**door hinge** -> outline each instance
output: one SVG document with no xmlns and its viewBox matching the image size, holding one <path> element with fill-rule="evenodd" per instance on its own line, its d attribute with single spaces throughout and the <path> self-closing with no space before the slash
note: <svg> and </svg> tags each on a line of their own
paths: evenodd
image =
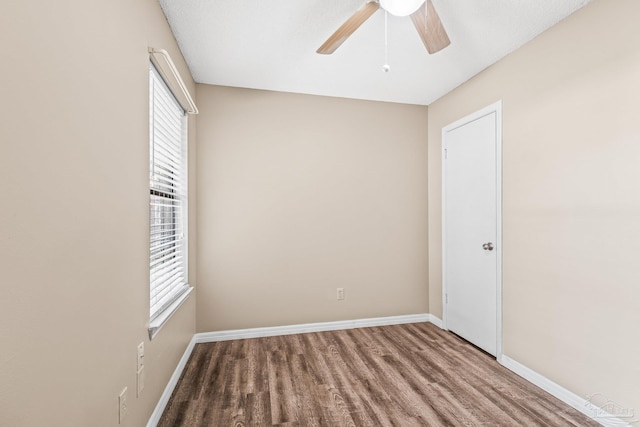
<svg viewBox="0 0 640 427">
<path fill-rule="evenodd" d="M 445 147 L 444 152 L 444 157 L 446 161 L 448 155 L 447 150 Z"/>
<path fill-rule="evenodd" d="M 449 304 L 448 303 L 448 294 L 445 294 L 445 303 Z"/>
</svg>

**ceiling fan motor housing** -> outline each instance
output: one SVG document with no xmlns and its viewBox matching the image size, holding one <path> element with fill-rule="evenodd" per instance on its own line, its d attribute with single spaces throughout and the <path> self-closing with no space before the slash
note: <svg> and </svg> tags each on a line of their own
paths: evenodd
<svg viewBox="0 0 640 427">
<path fill-rule="evenodd" d="M 426 0 L 380 0 L 379 2 L 381 7 L 388 12 L 393 15 L 398 16 L 406 16 L 410 15 L 420 8 L 420 7 Z"/>
</svg>

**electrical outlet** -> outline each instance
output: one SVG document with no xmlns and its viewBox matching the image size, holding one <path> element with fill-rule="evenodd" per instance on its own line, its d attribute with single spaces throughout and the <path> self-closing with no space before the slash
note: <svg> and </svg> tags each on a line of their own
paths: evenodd
<svg viewBox="0 0 640 427">
<path fill-rule="evenodd" d="M 144 388 L 144 366 L 137 371 L 137 397 L 140 397 Z"/>
<path fill-rule="evenodd" d="M 137 350 L 137 366 L 136 370 L 139 371 L 143 368 L 144 364 L 144 342 L 142 342 L 138 345 Z"/>
<path fill-rule="evenodd" d="M 119 424 L 122 424 L 127 414 L 128 409 L 127 408 L 127 387 L 125 387 L 121 392 L 119 395 L 119 418 L 118 420 Z"/>
<path fill-rule="evenodd" d="M 339 300 L 344 300 L 345 296 L 344 288 L 337 288 L 336 299 Z"/>
</svg>

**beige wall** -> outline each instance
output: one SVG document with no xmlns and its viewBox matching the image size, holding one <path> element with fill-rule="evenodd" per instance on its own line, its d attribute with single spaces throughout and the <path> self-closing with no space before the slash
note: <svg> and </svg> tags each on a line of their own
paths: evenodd
<svg viewBox="0 0 640 427">
<path fill-rule="evenodd" d="M 640 190 L 640 33 L 636 17 L 640 16 L 640 3 L 635 0 L 597 0 L 429 107 L 429 160 L 430 312 L 442 316 L 441 275 L 441 127 L 502 98 L 504 105 L 503 181 L 504 282 L 504 353 L 583 397 L 599 392 L 624 406 L 640 412 L 640 341 L 638 337 L 640 289 Z"/>
<path fill-rule="evenodd" d="M 197 330 L 208 331 L 422 313 L 428 311 L 427 262 L 427 107 L 197 85 L 200 114 L 198 122 L 198 210 L 199 216 Z M 346 300 L 336 301 L 336 287 L 345 287 Z"/>
<path fill-rule="evenodd" d="M 5 2 L 0 19 L 0 42 L 2 46 L 0 124 L 0 176 L 3 182 L 0 215 L 0 426 L 117 426 L 118 394 L 127 385 L 129 416 L 123 426 L 144 426 L 195 329 L 195 297 L 191 298 L 151 343 L 147 336 L 148 308 L 148 45 L 169 49 L 193 91 L 194 86 L 156 0 L 115 0 L 107 1 L 61 0 L 52 2 Z M 136 399 L 136 345 L 144 340 L 146 347 L 146 387 L 141 397 Z M 189 144 L 194 149 L 195 131 Z"/>
</svg>

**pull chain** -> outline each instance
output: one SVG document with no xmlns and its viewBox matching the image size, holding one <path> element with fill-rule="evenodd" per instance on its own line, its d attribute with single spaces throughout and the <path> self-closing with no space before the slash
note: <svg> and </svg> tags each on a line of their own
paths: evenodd
<svg viewBox="0 0 640 427">
<path fill-rule="evenodd" d="M 385 61 L 383 66 L 382 69 L 385 73 L 390 71 L 390 67 L 388 64 L 388 14 L 386 10 L 385 9 L 384 20 L 385 27 L 384 36 L 384 47 Z"/>
</svg>

